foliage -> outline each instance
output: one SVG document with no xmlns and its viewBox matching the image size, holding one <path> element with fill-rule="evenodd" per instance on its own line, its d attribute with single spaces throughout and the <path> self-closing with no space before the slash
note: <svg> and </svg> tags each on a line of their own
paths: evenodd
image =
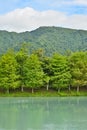
<svg viewBox="0 0 87 130">
<path fill-rule="evenodd" d="M 65 88 L 69 86 L 71 77 L 68 64 L 66 57 L 63 56 L 59 54 L 54 54 L 52 58 L 51 65 L 51 69 L 53 73 L 51 77 L 52 83 L 53 81 L 53 86 L 57 88 L 59 92 L 61 88 Z"/>
<path fill-rule="evenodd" d="M 40 49 L 38 48 L 43 48 L 45 52 L 46 56 L 52 56 L 53 53 L 57 52 L 63 54 L 68 50 L 75 51 L 83 51 L 87 50 L 87 31 L 77 30 L 64 28 L 58 27 L 41 27 L 33 31 L 29 32 L 18 33 L 14 32 L 0 31 L 0 52 L 1 54 L 5 52 L 6 52 L 6 50 L 10 48 L 14 48 L 17 52 L 21 46 L 21 43 L 25 42 L 29 45 L 30 43 L 30 47 L 27 48 L 30 50 L 30 53 L 35 50 Z"/>
<path fill-rule="evenodd" d="M 51 57 L 43 56 L 42 54 L 42 50 L 41 49 L 31 54 L 29 54 L 27 48 L 25 44 L 23 44 L 23 45 L 19 51 L 15 53 L 14 54 L 14 50 L 8 50 L 5 54 L 1 55 L 0 60 L 0 91 L 6 90 L 9 94 L 9 90 L 13 91 L 20 90 L 20 86 L 22 92 L 28 90 L 29 92 L 31 88 L 32 89 L 32 93 L 37 90 L 38 90 L 42 89 L 44 93 L 44 90 L 45 86 L 47 90 L 58 90 L 59 94 L 61 93 L 60 90 L 68 90 L 69 88 L 69 93 L 76 88 L 78 93 L 80 88 L 80 90 L 86 89 L 85 90 L 87 89 L 87 52 L 83 52 L 81 51 L 72 53 L 68 53 L 69 55 L 64 56 L 64 55 L 57 53 L 56 53 Z M 79 95 L 79 93 L 76 94 Z M 39 54 L 40 54 L 42 55 L 38 55 Z"/>
<path fill-rule="evenodd" d="M 18 67 L 14 54 L 15 53 L 11 50 L 8 51 L 8 52 L 1 57 L 0 66 L 0 87 L 6 89 L 9 94 L 9 88 L 14 88 L 14 89 L 18 87 L 20 82 L 19 83 L 18 77 L 19 79 L 19 75 L 17 73 L 17 67 Z"/>
<path fill-rule="evenodd" d="M 72 54 L 70 58 L 70 64 L 72 79 L 72 83 L 71 81 L 72 86 L 78 87 L 77 88 L 77 93 L 79 91 L 79 87 L 81 87 L 85 85 L 87 85 L 87 52 L 76 52 Z"/>
<path fill-rule="evenodd" d="M 25 83 L 27 87 L 32 88 L 32 94 L 35 87 L 36 88 L 37 88 L 43 85 L 43 79 L 44 73 L 41 67 L 41 64 L 39 60 L 37 55 L 33 54 L 26 60 L 25 66 L 24 64 L 25 74 Z"/>
<path fill-rule="evenodd" d="M 25 85 L 25 75 L 24 66 L 26 61 L 28 57 L 28 53 L 27 49 L 26 44 L 23 44 L 20 50 L 20 52 L 19 50 L 16 54 L 16 60 L 18 64 L 18 68 L 17 69 L 18 73 L 20 76 L 19 81 L 20 79 L 21 90 L 23 93 L 23 89 Z"/>
</svg>

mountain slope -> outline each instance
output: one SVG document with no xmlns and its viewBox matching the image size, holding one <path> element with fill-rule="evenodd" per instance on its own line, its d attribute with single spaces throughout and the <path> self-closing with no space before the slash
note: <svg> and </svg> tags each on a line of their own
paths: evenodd
<svg viewBox="0 0 87 130">
<path fill-rule="evenodd" d="M 87 31 L 79 30 L 69 29 L 58 27 L 41 27 L 33 31 L 29 32 L 18 33 L 14 32 L 0 31 L 0 53 L 6 52 L 5 51 L 9 48 L 13 48 L 17 50 L 18 50 L 18 49 L 23 42 L 27 42 L 27 44 L 30 44 L 30 50 L 32 50 L 40 48 L 44 48 L 46 55 L 50 55 L 54 53 L 55 52 L 63 53 L 67 50 L 70 49 L 68 50 L 76 51 L 83 50 L 87 50 Z"/>
</svg>

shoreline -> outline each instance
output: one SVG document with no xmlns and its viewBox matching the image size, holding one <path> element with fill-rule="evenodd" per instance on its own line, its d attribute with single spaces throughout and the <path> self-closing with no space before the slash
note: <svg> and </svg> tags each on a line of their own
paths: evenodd
<svg viewBox="0 0 87 130">
<path fill-rule="evenodd" d="M 35 93 L 27 92 L 16 92 L 12 93 L 14 92 L 6 93 L 0 93 L 0 97 L 73 97 L 71 96 L 77 97 L 81 97 L 79 96 L 83 97 L 81 96 L 87 96 L 87 91 L 81 91 L 77 93 L 76 91 L 69 91 L 71 92 L 67 91 L 56 92 L 52 91 L 54 92 L 46 91 L 40 91 L 38 92 L 33 92 Z"/>
</svg>

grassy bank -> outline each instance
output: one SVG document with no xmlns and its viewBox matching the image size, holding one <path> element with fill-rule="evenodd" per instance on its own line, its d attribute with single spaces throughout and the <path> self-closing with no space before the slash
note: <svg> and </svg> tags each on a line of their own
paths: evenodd
<svg viewBox="0 0 87 130">
<path fill-rule="evenodd" d="M 37 91 L 33 93 L 29 92 L 13 92 L 15 93 L 11 92 L 9 94 L 5 93 L 0 93 L 0 97 L 62 97 L 75 96 L 87 96 L 87 91 L 81 91 L 77 93 L 76 91 L 69 91 L 71 92 L 67 91 L 62 91 L 58 93 L 59 92 L 53 91 Z"/>
</svg>

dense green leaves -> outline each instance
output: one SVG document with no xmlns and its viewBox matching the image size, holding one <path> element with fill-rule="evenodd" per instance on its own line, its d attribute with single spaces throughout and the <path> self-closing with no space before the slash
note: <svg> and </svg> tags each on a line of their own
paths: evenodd
<svg viewBox="0 0 87 130">
<path fill-rule="evenodd" d="M 79 87 L 81 87 L 85 85 L 87 85 L 87 52 L 76 52 L 72 54 L 70 58 L 70 64 L 72 79 L 72 83 L 71 81 L 72 86 L 73 86 L 77 87 L 77 91 L 79 91 Z"/>
<path fill-rule="evenodd" d="M 35 52 L 31 54 L 28 54 L 27 48 L 24 46 L 16 53 L 15 54 L 13 50 L 9 50 L 4 54 L 0 57 L 0 90 L 5 90 L 8 92 L 10 91 L 8 90 L 13 90 L 17 88 L 21 89 L 21 91 L 24 91 L 26 89 L 30 90 L 31 88 L 33 94 L 34 90 L 37 90 L 41 88 L 49 90 L 49 89 L 53 89 L 58 91 L 66 89 L 68 90 L 76 88 L 78 93 L 80 88 L 85 88 L 87 85 L 87 52 L 74 52 L 67 56 L 62 55 L 58 53 L 56 53 L 51 57 L 47 57 L 42 55 L 42 51 L 41 51 L 41 55 L 38 55 L 40 51 L 40 50 L 37 50 L 37 53 Z"/>
<path fill-rule="evenodd" d="M 18 68 L 17 69 L 18 73 L 20 76 L 19 80 L 20 80 L 21 91 L 23 92 L 23 88 L 25 87 L 25 73 L 24 69 L 25 63 L 28 57 L 28 53 L 27 48 L 25 44 L 23 44 L 20 50 L 20 52 L 19 50 L 16 54 L 16 60 L 18 64 Z"/>
<path fill-rule="evenodd" d="M 26 60 L 26 62 L 24 66 L 25 72 L 25 81 L 26 87 L 32 88 L 32 94 L 35 87 L 36 88 L 37 88 L 43 85 L 43 79 L 44 73 L 41 67 L 41 64 L 39 60 L 37 55 L 33 54 Z"/>
<path fill-rule="evenodd" d="M 52 83 L 54 87 L 58 89 L 59 92 L 60 90 L 60 89 L 68 87 L 70 83 L 71 75 L 69 69 L 67 58 L 59 54 L 54 54 L 56 55 L 53 55 L 51 62 L 51 66 L 52 74 L 51 79 L 53 83 Z"/>
<path fill-rule="evenodd" d="M 9 93 L 9 89 L 11 88 L 15 88 L 14 89 L 18 87 L 20 82 L 18 81 L 19 75 L 17 73 L 17 67 L 18 67 L 14 54 L 12 50 L 10 51 L 9 51 L 1 57 L 0 66 L 0 87 L 6 89 Z"/>
</svg>

